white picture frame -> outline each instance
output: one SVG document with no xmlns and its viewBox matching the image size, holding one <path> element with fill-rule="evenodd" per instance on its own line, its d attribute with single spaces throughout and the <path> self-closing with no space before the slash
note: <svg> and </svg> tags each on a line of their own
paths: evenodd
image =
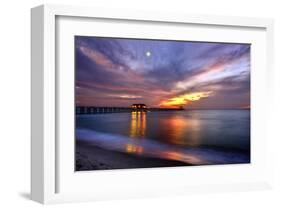
<svg viewBox="0 0 281 209">
<path fill-rule="evenodd" d="M 157 13 L 137 11 L 128 11 L 53 5 L 44 5 L 31 9 L 32 70 L 32 108 L 31 167 L 31 199 L 45 204 L 61 202 L 124 198 L 128 197 L 153 196 L 172 194 L 198 193 L 217 191 L 237 191 L 270 188 L 272 169 L 271 148 L 266 127 L 270 122 L 270 105 L 261 98 L 272 91 L 273 63 L 273 21 L 270 19 L 214 16 Z M 67 114 L 74 111 L 73 104 L 69 109 L 65 108 L 69 112 L 61 111 L 64 104 L 60 101 L 63 94 L 66 101 L 73 101 L 73 73 L 64 71 L 67 66 L 63 65 L 63 61 L 73 56 L 71 48 L 67 48 L 68 42 L 60 40 L 67 40 L 77 33 L 74 28 L 82 33 L 92 33 L 87 26 L 97 19 L 101 28 L 104 20 L 113 27 L 116 22 L 121 22 L 128 36 L 141 38 L 145 35 L 137 31 L 126 30 L 126 24 L 143 24 L 142 28 L 151 23 L 156 29 L 158 24 L 166 27 L 183 28 L 187 26 L 198 28 L 203 27 L 211 27 L 209 40 L 226 42 L 237 41 L 247 42 L 252 39 L 254 45 L 253 66 L 256 70 L 251 75 L 251 94 L 253 98 L 253 106 L 251 124 L 253 128 L 251 134 L 255 143 L 252 145 L 254 160 L 252 165 L 233 165 L 184 168 L 139 169 L 116 171 L 85 172 L 78 175 L 70 171 L 73 165 L 73 161 L 65 162 L 68 157 L 74 156 L 73 147 L 73 142 L 69 143 L 62 138 L 71 137 L 66 133 L 74 125 L 62 122 L 68 119 L 73 122 L 74 114 Z M 162 37 L 160 34 L 146 32 L 145 37 Z M 150 182 L 146 185 L 140 181 L 134 185 L 134 177 Z M 194 32 L 194 37 L 205 41 L 205 36 Z M 112 35 L 112 31 L 104 30 L 101 35 Z M 220 29 L 225 36 L 217 36 L 215 31 Z M 225 28 L 235 34 L 227 36 L 230 32 L 223 33 Z M 166 37 L 176 37 L 171 33 L 162 36 Z M 183 176 L 193 180 L 183 182 Z M 162 184 L 172 178 L 176 179 L 164 185 Z M 69 27 L 73 26 L 71 21 L 76 21 L 76 27 Z M 185 37 L 176 36 L 180 39 L 185 39 Z M 210 177 L 206 179 L 206 173 Z M 95 185 L 94 190 L 91 185 Z"/>
</svg>

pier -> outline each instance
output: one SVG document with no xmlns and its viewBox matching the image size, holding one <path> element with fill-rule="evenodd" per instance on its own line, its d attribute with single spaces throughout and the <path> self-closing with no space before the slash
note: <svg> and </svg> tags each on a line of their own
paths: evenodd
<svg viewBox="0 0 281 209">
<path fill-rule="evenodd" d="M 76 108 L 76 114 L 92 114 L 109 113 L 114 113 L 127 112 L 131 112 L 132 110 L 132 108 L 128 107 L 102 107 L 86 106 L 88 107 L 83 106 L 79 106 L 77 107 Z"/>
<path fill-rule="evenodd" d="M 134 104 L 129 107 L 106 107 L 88 106 L 77 106 L 76 109 L 76 114 L 97 114 L 112 113 L 131 112 L 138 112 L 157 111 L 170 111 L 185 110 L 182 108 L 177 108 L 179 109 L 173 108 L 150 108 L 148 107 L 144 104 Z"/>
</svg>

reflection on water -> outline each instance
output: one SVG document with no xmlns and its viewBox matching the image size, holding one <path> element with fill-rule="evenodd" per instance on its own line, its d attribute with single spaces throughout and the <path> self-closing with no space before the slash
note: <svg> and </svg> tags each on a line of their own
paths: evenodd
<svg viewBox="0 0 281 209">
<path fill-rule="evenodd" d="M 76 137 L 80 140 L 88 141 L 91 144 L 101 147 L 105 149 L 119 151 L 141 156 L 174 160 L 196 165 L 201 164 L 206 164 L 209 162 L 202 158 L 195 152 L 191 150 L 187 150 L 171 145 L 169 145 L 148 139 L 144 139 L 125 137 L 126 136 L 108 134 L 87 130 L 81 129 L 76 130 Z M 208 151 L 205 152 L 208 153 Z"/>
<path fill-rule="evenodd" d="M 133 111 L 135 112 L 131 112 L 130 133 L 130 137 L 134 138 L 137 137 L 141 137 L 139 138 L 145 137 L 146 131 L 146 112 L 145 112 Z"/>
<path fill-rule="evenodd" d="M 188 121 L 183 119 L 183 117 L 179 116 L 173 116 L 173 117 L 160 120 L 160 127 L 164 129 L 165 127 L 165 130 L 161 133 L 166 134 L 170 135 L 169 136 L 168 140 L 172 143 L 175 144 L 181 144 L 185 143 L 181 140 L 184 140 L 184 133 L 187 128 L 188 124 Z"/>
<path fill-rule="evenodd" d="M 137 145 L 128 143 L 127 145 L 126 143 L 126 152 L 128 153 L 132 153 L 139 154 L 143 153 L 143 149 L 145 149 L 141 146 Z"/>
<path fill-rule="evenodd" d="M 207 148 L 189 148 L 179 147 L 175 145 L 167 144 L 151 140 L 152 139 L 144 139 L 132 138 L 120 135 L 112 134 L 108 134 L 82 129 L 77 129 L 76 134 L 77 140 L 87 141 L 90 147 L 91 144 L 108 150 L 112 150 L 147 157 L 159 158 L 163 159 L 174 160 L 184 162 L 188 164 L 196 165 L 211 164 L 234 163 L 249 162 L 248 156 L 242 153 L 236 153 L 232 151 L 218 151 Z"/>
<path fill-rule="evenodd" d="M 160 138 L 168 142 L 173 144 L 184 145 L 195 146 L 200 144 L 200 121 L 194 118 L 188 119 L 181 115 L 172 115 L 169 117 L 164 117 L 156 118 L 156 122 L 154 117 L 151 122 L 150 120 L 150 124 L 154 123 L 155 124 L 160 124 L 155 127 L 156 129 L 157 127 L 158 137 L 156 138 Z M 138 112 L 136 111 L 131 113 L 130 127 L 129 136 L 132 138 L 144 138 L 148 137 L 146 132 L 147 126 L 147 112 Z"/>
<path fill-rule="evenodd" d="M 169 143 L 181 145 L 194 146 L 198 145 L 200 142 L 200 121 L 192 118 L 188 119 L 180 115 L 174 115 L 172 116 L 167 118 L 163 118 L 159 120 L 160 128 L 160 132 L 162 136 L 162 138 L 166 138 Z"/>
<path fill-rule="evenodd" d="M 160 153 L 163 158 L 167 159 L 176 160 L 178 161 L 190 163 L 196 165 L 204 163 L 207 164 L 207 161 L 204 162 L 204 161 L 197 156 L 190 154 L 183 153 L 174 151 L 164 151 Z"/>
<path fill-rule="evenodd" d="M 159 121 L 160 126 L 158 127 L 161 129 L 160 132 L 169 136 L 168 138 L 170 143 L 175 144 L 186 144 L 186 141 L 189 141 L 189 144 L 196 145 L 198 139 L 197 134 L 192 134 L 191 141 L 187 140 L 184 140 L 184 136 L 185 132 L 188 128 L 198 128 L 200 124 L 198 121 L 187 121 L 184 117 L 177 115 L 170 118 L 164 118 Z M 133 111 L 135 112 L 131 112 L 130 133 L 130 137 L 136 140 L 140 138 L 146 138 L 146 120 L 147 112 Z M 165 151 L 160 151 L 157 157 L 185 162 L 196 164 L 200 163 L 202 161 L 197 157 L 193 156 L 174 151 L 169 151 L 163 150 Z M 143 153 L 145 148 L 141 145 L 137 145 L 130 142 L 125 145 L 125 152 L 132 154 L 137 154 L 139 155 Z"/>
<path fill-rule="evenodd" d="M 250 116 L 249 111 L 233 110 L 210 110 L 206 111 L 182 111 L 160 112 L 140 112 L 87 115 L 80 115 L 76 116 L 76 140 L 88 140 L 95 145 L 99 146 L 106 149 L 124 152 L 135 155 L 153 157 L 180 161 L 193 164 L 239 163 L 250 161 Z"/>
</svg>

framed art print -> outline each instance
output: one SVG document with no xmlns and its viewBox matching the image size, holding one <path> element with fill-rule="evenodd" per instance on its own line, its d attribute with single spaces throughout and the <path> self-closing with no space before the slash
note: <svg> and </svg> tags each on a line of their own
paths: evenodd
<svg viewBox="0 0 281 209">
<path fill-rule="evenodd" d="M 262 189 L 270 187 L 271 166 L 267 127 L 269 120 L 270 104 L 263 99 L 272 92 L 270 82 L 272 75 L 272 21 L 267 19 L 163 14 L 142 12 L 110 11 L 91 8 L 45 5 L 32 9 L 32 186 L 32 199 L 44 203 L 137 197 L 146 195 L 151 196 L 173 193 L 186 193 Z"/>
<path fill-rule="evenodd" d="M 250 44 L 181 41 L 91 37 L 75 36 L 75 95 L 76 113 L 75 157 L 76 171 L 89 170 L 143 168 L 177 166 L 208 165 L 250 163 Z"/>
</svg>

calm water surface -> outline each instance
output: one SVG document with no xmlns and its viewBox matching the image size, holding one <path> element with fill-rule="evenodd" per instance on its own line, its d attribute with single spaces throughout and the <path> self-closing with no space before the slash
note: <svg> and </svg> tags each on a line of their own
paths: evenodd
<svg viewBox="0 0 281 209">
<path fill-rule="evenodd" d="M 119 113 L 84 115 L 76 115 L 76 140 L 86 140 L 99 147 L 110 150 L 129 153 L 135 155 L 168 159 L 191 163 L 196 165 L 211 164 L 240 163 L 250 163 L 250 110 L 185 110 L 187 111 L 145 112 Z"/>
</svg>

